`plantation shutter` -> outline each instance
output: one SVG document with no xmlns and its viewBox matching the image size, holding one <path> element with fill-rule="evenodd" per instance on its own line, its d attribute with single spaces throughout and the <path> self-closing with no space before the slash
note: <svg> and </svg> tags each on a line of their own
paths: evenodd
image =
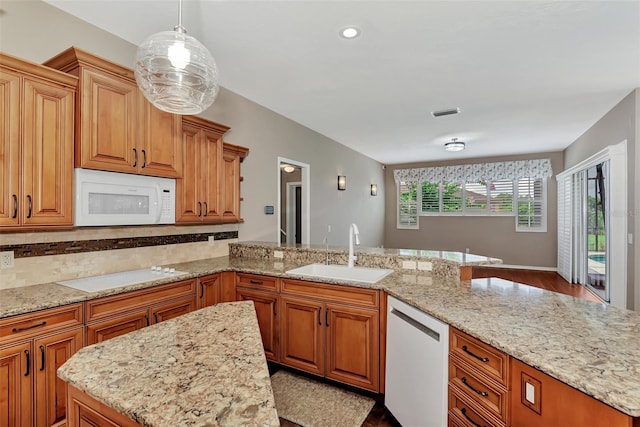
<svg viewBox="0 0 640 427">
<path fill-rule="evenodd" d="M 418 229 L 418 214 L 417 210 L 418 206 L 417 199 L 417 184 L 414 182 L 400 182 L 397 184 L 398 188 L 398 211 L 397 228 L 408 229 Z"/>
<path fill-rule="evenodd" d="M 573 216 L 571 198 L 572 200 L 572 176 L 558 177 L 557 186 L 558 203 L 557 228 L 558 250 L 557 271 L 562 277 L 570 283 L 572 283 L 572 218 Z"/>
<path fill-rule="evenodd" d="M 520 178 L 517 182 L 517 214 L 516 218 L 517 222 L 516 227 L 516 231 L 546 231 L 544 198 L 545 194 L 544 182 L 542 179 Z"/>
<path fill-rule="evenodd" d="M 513 211 L 514 182 L 511 180 L 503 180 L 501 181 L 494 181 L 489 184 L 490 210 L 492 212 L 512 213 Z"/>
</svg>

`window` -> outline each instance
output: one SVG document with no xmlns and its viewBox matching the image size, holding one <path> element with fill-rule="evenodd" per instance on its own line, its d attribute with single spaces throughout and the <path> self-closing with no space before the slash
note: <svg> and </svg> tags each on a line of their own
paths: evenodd
<svg viewBox="0 0 640 427">
<path fill-rule="evenodd" d="M 398 191 L 398 228 L 418 228 L 418 216 L 511 216 L 515 218 L 516 231 L 546 231 L 546 181 L 552 174 L 551 161 L 547 159 L 534 159 L 502 162 L 469 164 L 437 167 L 398 169 L 393 171 Z"/>
<path fill-rule="evenodd" d="M 418 229 L 418 209 L 417 211 L 418 203 L 417 198 L 418 194 L 417 187 L 417 183 L 407 182 L 400 182 L 397 184 L 398 192 L 398 207 L 397 228 L 402 229 Z"/>
<path fill-rule="evenodd" d="M 516 231 L 538 231 L 542 232 L 546 231 L 546 208 L 545 204 L 546 194 L 546 181 L 540 179 L 520 178 L 517 182 L 517 204 Z"/>
</svg>

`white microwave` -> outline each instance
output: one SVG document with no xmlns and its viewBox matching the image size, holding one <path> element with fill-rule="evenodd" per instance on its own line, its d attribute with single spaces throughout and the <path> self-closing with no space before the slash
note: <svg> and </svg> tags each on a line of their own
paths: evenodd
<svg viewBox="0 0 640 427">
<path fill-rule="evenodd" d="M 75 217 L 74 226 L 83 226 L 142 225 L 147 224 L 175 224 L 175 198 L 176 186 L 175 179 L 163 178 L 76 168 L 75 173 L 75 200 L 74 205 Z"/>
</svg>

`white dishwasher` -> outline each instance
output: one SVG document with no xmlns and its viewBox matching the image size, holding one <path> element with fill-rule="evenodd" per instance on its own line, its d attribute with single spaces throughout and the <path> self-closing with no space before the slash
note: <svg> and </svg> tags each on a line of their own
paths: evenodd
<svg viewBox="0 0 640 427">
<path fill-rule="evenodd" d="M 441 427 L 447 425 L 447 398 L 449 330 L 448 325 L 390 296 L 388 301 L 386 361 L 386 376 L 385 405 L 403 427 Z"/>
</svg>

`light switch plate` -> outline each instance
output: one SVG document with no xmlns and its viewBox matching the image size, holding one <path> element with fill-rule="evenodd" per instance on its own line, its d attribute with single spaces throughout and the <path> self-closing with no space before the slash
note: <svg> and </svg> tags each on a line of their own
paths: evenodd
<svg viewBox="0 0 640 427">
<path fill-rule="evenodd" d="M 530 383 L 526 382 L 525 385 L 525 399 L 531 403 L 531 404 L 535 404 L 535 387 Z"/>
</svg>

